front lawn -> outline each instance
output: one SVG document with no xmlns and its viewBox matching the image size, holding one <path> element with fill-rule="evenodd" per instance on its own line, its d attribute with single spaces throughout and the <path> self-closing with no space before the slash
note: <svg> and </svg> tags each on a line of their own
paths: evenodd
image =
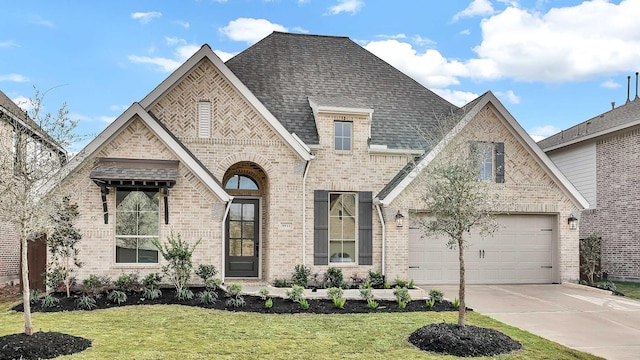
<svg viewBox="0 0 640 360">
<path fill-rule="evenodd" d="M 627 297 L 638 300 L 640 300 L 640 282 L 632 282 L 614 281 L 615 284 L 618 291 L 622 293 Z"/>
<path fill-rule="evenodd" d="M 407 342 L 409 334 L 428 323 L 456 321 L 457 312 L 426 312 L 367 314 L 317 315 L 305 314 L 283 315 L 232 312 L 177 305 L 143 305 L 101 310 L 33 314 L 34 328 L 44 331 L 56 331 L 87 338 L 93 341 L 93 346 L 83 352 L 63 359 L 101 359 L 105 358 L 148 359 L 172 359 L 233 358 L 254 359 L 267 358 L 290 359 L 303 358 L 326 359 L 344 358 L 357 359 L 425 359 L 454 358 L 421 352 Z M 523 343 L 523 350 L 515 354 L 498 356 L 497 359 L 599 359 L 593 356 L 573 350 L 472 312 L 468 314 L 468 324 L 494 328 Z M 10 311 L 10 304 L 0 304 L 0 336 L 23 331 L 23 314 Z"/>
</svg>

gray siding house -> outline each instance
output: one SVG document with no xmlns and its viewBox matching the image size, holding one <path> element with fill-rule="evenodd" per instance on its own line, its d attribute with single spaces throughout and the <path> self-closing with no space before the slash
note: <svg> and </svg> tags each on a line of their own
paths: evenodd
<svg viewBox="0 0 640 360">
<path fill-rule="evenodd" d="M 568 129 L 542 140 L 538 144 L 557 166 L 589 202 L 589 209 L 583 211 L 580 217 L 580 237 L 584 238 L 595 232 L 602 237 L 602 251 L 601 268 L 609 278 L 635 280 L 640 281 L 640 185 L 640 99 L 637 95 L 633 100 L 629 99 L 626 103 L 578 124 Z"/>
</svg>

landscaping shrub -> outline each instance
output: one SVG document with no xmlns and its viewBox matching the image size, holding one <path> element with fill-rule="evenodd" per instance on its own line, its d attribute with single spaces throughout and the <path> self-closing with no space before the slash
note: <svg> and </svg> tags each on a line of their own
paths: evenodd
<svg viewBox="0 0 640 360">
<path fill-rule="evenodd" d="M 206 282 L 210 278 L 214 278 L 218 273 L 218 272 L 217 268 L 213 265 L 200 264 L 195 272 L 195 274 L 201 278 L 203 282 Z"/>
<path fill-rule="evenodd" d="M 109 290 L 111 285 L 111 279 L 106 276 L 100 276 L 92 274 L 82 281 L 82 290 L 84 294 L 90 297 L 95 298 L 99 298 Z"/>
<path fill-rule="evenodd" d="M 226 302 L 226 306 L 240 307 L 245 306 L 246 303 L 244 299 L 241 295 L 242 289 L 242 284 L 238 283 L 231 283 L 227 288 L 227 292 L 226 296 L 230 298 Z"/>
<path fill-rule="evenodd" d="M 143 297 L 146 299 L 153 300 L 159 298 L 162 294 L 161 290 L 159 289 L 159 285 L 162 278 L 162 275 L 158 273 L 151 273 L 143 279 L 142 283 L 144 287 L 143 293 Z"/>
<path fill-rule="evenodd" d="M 398 307 L 402 309 L 404 309 L 406 306 L 411 300 L 411 298 L 408 289 L 404 287 L 396 287 L 393 291 L 394 296 L 395 296 L 398 303 Z"/>
<path fill-rule="evenodd" d="M 384 284 L 384 276 L 378 271 L 369 270 L 367 276 L 366 281 L 368 281 L 373 288 L 383 288 Z"/>
<path fill-rule="evenodd" d="M 127 301 L 127 297 L 126 292 L 115 289 L 110 292 L 109 293 L 107 297 L 108 300 L 113 303 L 117 303 L 118 305 Z"/>
<path fill-rule="evenodd" d="M 333 267 L 329 267 L 324 275 L 324 279 L 323 284 L 325 288 L 337 287 L 342 288 L 346 287 L 343 276 L 342 269 Z"/>
<path fill-rule="evenodd" d="M 79 213 L 77 204 L 71 202 L 68 196 L 64 196 L 61 202 L 55 202 L 55 213 L 50 215 L 50 219 L 53 225 L 53 230 L 46 240 L 50 260 L 47 265 L 47 273 L 55 274 L 54 278 L 49 280 L 55 283 L 51 287 L 57 290 L 63 287 L 69 298 L 71 289 L 75 282 L 74 273 L 82 264 L 79 259 L 79 252 L 78 245 L 82 237 L 79 230 L 75 226 Z"/>
<path fill-rule="evenodd" d="M 168 264 L 161 268 L 166 277 L 169 279 L 176 289 L 176 294 L 179 298 L 188 294 L 184 289 L 188 289 L 188 283 L 193 269 L 192 256 L 195 249 L 202 240 L 199 240 L 191 247 L 188 242 L 183 241 L 179 233 L 174 235 L 173 230 L 167 238 L 168 244 L 161 244 L 158 239 L 153 239 L 153 244 L 157 247 L 159 252 Z"/>
<path fill-rule="evenodd" d="M 286 291 L 286 294 L 287 298 L 294 302 L 300 302 L 303 298 L 304 287 L 297 285 L 293 285 L 291 289 Z"/>
<path fill-rule="evenodd" d="M 429 297 L 435 301 L 439 301 L 437 302 L 443 301 L 444 297 L 444 296 L 443 292 L 437 289 L 431 289 L 429 292 Z"/>
<path fill-rule="evenodd" d="M 373 300 L 374 296 L 371 288 L 363 288 L 361 289 L 360 290 L 360 297 L 364 300 L 368 302 L 368 301 Z"/>
<path fill-rule="evenodd" d="M 56 297 L 51 295 L 52 294 L 48 294 L 44 296 L 41 301 L 41 306 L 44 308 L 49 308 L 54 306 L 60 302 L 60 299 Z"/>
<path fill-rule="evenodd" d="M 585 239 L 581 239 L 579 244 L 580 254 L 583 259 L 582 269 L 587 277 L 589 283 L 593 285 L 595 276 L 598 275 L 597 267 L 598 267 L 601 257 L 601 237 L 597 233 L 593 233 Z"/>
<path fill-rule="evenodd" d="M 304 265 L 295 265 L 294 271 L 292 276 L 291 279 L 292 284 L 297 285 L 302 287 L 306 287 L 308 285 L 309 279 L 311 272 L 310 268 Z"/>
<path fill-rule="evenodd" d="M 260 296 L 262 300 L 266 300 L 268 296 L 270 293 L 269 289 L 266 287 L 262 287 L 259 291 L 259 296 Z"/>
<path fill-rule="evenodd" d="M 272 285 L 277 288 L 284 288 L 289 286 L 289 281 L 288 281 L 285 279 L 279 279 L 277 278 L 273 280 Z"/>
<path fill-rule="evenodd" d="M 121 274 L 113 283 L 116 289 L 123 292 L 128 293 L 140 292 L 143 288 L 143 284 L 139 280 L 139 275 L 136 273 L 129 274 Z"/>
<path fill-rule="evenodd" d="M 96 300 L 92 297 L 87 295 L 83 295 L 83 296 L 77 299 L 77 304 L 80 309 L 86 310 L 90 310 L 96 307 Z"/>
</svg>

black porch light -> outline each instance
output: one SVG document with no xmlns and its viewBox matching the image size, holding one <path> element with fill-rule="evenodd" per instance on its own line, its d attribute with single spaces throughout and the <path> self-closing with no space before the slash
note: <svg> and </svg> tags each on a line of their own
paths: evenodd
<svg viewBox="0 0 640 360">
<path fill-rule="evenodd" d="M 568 219 L 568 224 L 571 230 L 576 230 L 578 226 L 578 219 L 571 213 Z"/>
<path fill-rule="evenodd" d="M 398 211 L 396 215 L 395 214 L 396 227 L 403 227 L 404 223 L 404 215 L 401 214 L 399 210 Z"/>
</svg>

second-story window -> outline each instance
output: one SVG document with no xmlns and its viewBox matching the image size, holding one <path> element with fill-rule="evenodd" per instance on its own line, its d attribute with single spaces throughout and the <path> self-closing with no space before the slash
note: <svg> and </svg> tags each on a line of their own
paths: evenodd
<svg viewBox="0 0 640 360">
<path fill-rule="evenodd" d="M 337 151 L 352 151 L 352 122 L 338 121 L 334 121 L 334 149 Z"/>
</svg>

